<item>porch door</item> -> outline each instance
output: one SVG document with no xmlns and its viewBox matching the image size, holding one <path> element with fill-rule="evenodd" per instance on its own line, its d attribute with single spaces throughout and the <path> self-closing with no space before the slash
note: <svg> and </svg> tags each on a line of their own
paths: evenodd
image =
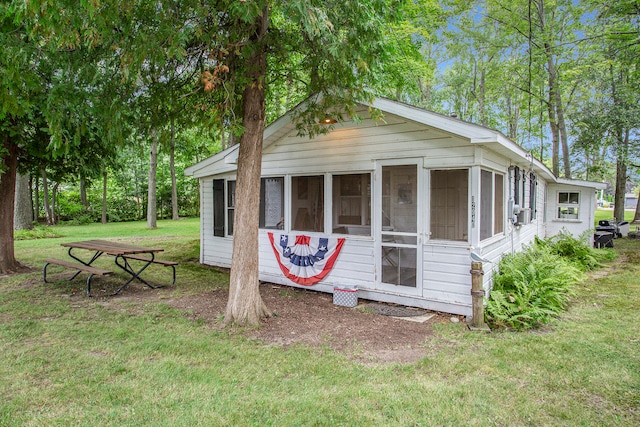
<svg viewBox="0 0 640 427">
<path fill-rule="evenodd" d="M 404 294 L 415 295 L 420 294 L 422 270 L 419 262 L 420 256 L 420 235 L 421 201 L 418 169 L 418 163 L 405 163 L 397 164 L 382 165 L 378 175 L 381 177 L 379 191 L 381 203 L 376 205 L 379 210 L 377 217 L 378 225 L 377 230 L 379 234 L 377 240 L 377 288 Z"/>
</svg>

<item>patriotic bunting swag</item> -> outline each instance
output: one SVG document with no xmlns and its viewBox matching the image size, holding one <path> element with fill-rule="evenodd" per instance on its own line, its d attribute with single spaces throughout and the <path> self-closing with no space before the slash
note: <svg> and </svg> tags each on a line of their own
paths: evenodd
<svg viewBox="0 0 640 427">
<path fill-rule="evenodd" d="M 269 232 L 268 236 L 280 268 L 286 277 L 295 283 L 306 286 L 311 286 L 322 280 L 331 270 L 337 258 L 344 243 L 344 238 L 333 239 L 300 235 L 295 236 L 279 235 L 279 241 L 275 242 L 273 233 Z"/>
</svg>

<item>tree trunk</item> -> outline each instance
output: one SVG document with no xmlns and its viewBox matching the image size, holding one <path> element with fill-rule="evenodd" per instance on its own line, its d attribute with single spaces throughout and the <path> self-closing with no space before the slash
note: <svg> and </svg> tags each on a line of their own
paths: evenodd
<svg viewBox="0 0 640 427">
<path fill-rule="evenodd" d="M 60 183 L 56 182 L 53 187 L 52 192 L 51 214 L 53 225 L 57 224 L 59 221 L 59 214 L 56 214 L 57 199 L 59 184 Z"/>
<path fill-rule="evenodd" d="M 486 77 L 485 65 L 483 61 L 482 63 L 480 73 L 479 96 L 478 95 L 479 109 L 480 121 L 482 126 L 488 126 L 488 120 L 485 107 Z"/>
<path fill-rule="evenodd" d="M 103 168 L 103 183 L 102 206 L 102 211 L 101 222 L 102 224 L 106 224 L 108 220 L 107 215 L 107 177 L 108 179 L 107 172 L 106 168 L 107 167 Z"/>
<path fill-rule="evenodd" d="M 177 182 L 175 168 L 175 129 L 174 118 L 172 118 L 171 123 L 171 130 L 170 153 L 170 164 L 171 186 L 172 193 L 171 197 L 172 213 L 172 220 L 179 220 L 178 200 L 177 189 Z"/>
<path fill-rule="evenodd" d="M 88 210 L 87 196 L 86 191 L 86 180 L 84 175 L 83 174 L 80 178 L 80 193 L 81 203 L 85 211 Z"/>
<path fill-rule="evenodd" d="M 0 168 L 3 172 L 0 176 L 0 211 L 0 274 L 9 274 L 17 271 L 21 266 L 15 258 L 14 245 L 14 211 L 18 147 L 13 141 L 8 132 L 2 135 L 3 148 Z"/>
<path fill-rule="evenodd" d="M 257 325 L 263 317 L 269 317 L 271 313 L 262 300 L 259 290 L 258 267 L 258 235 L 261 167 L 263 135 L 265 123 L 265 98 L 266 52 L 264 47 L 259 46 L 247 60 L 249 82 L 244 89 L 242 96 L 242 123 L 245 129 L 240 141 L 236 187 L 236 203 L 232 260 L 230 279 L 229 297 L 225 317 L 225 324 L 231 323 Z M 268 10 L 265 5 L 262 16 L 256 18 L 256 32 L 251 39 L 254 43 L 260 43 L 268 28 Z"/>
<path fill-rule="evenodd" d="M 23 175 L 17 172 L 16 176 L 15 195 L 14 220 L 14 230 L 22 230 L 24 229 L 29 230 L 33 229 L 33 213 L 31 200 L 30 181 L 29 175 Z"/>
<path fill-rule="evenodd" d="M 570 179 L 572 175 L 571 172 L 570 155 L 568 141 L 566 124 L 564 118 L 564 109 L 559 89 L 555 90 L 556 102 L 556 107 L 558 122 L 560 141 L 561 142 L 564 171 L 565 178 Z"/>
<path fill-rule="evenodd" d="M 617 221 L 624 221 L 626 186 L 628 177 L 627 172 L 628 145 L 629 139 L 629 132 L 621 131 L 619 137 L 619 148 L 617 153 L 616 170 L 616 179 L 614 201 L 614 210 L 613 214 Z"/>
<path fill-rule="evenodd" d="M 138 160 L 134 160 L 140 158 L 136 154 L 132 148 L 132 154 L 131 158 L 134 159 L 133 166 L 134 164 L 134 185 L 135 197 L 137 209 L 137 219 L 141 219 L 143 214 L 140 192 L 139 183 L 139 179 L 138 175 L 139 171 L 138 164 Z M 141 158 L 139 161 L 142 162 Z"/>
<path fill-rule="evenodd" d="M 549 98 L 548 108 L 549 120 L 549 124 L 551 132 L 552 148 L 552 170 L 555 176 L 559 178 L 559 131 L 556 120 L 555 113 L 555 109 L 553 103 L 551 99 L 554 95 L 550 89 Z"/>
<path fill-rule="evenodd" d="M 39 179 L 37 176 L 33 176 L 35 184 L 34 194 L 35 198 L 34 217 L 34 221 L 38 222 L 40 217 L 39 215 L 40 213 L 40 201 L 39 190 L 40 192 L 39 183 Z"/>
<path fill-rule="evenodd" d="M 640 190 L 639 188 L 638 195 L 638 201 L 636 205 L 636 208 L 633 220 L 633 223 L 640 223 Z"/>
<path fill-rule="evenodd" d="M 519 114 L 519 110 L 517 106 L 513 104 L 512 96 L 511 92 L 506 95 L 506 101 L 508 118 L 509 134 L 509 138 L 515 141 L 517 140 L 518 126 Z"/>
<path fill-rule="evenodd" d="M 47 226 L 53 225 L 53 217 L 51 208 L 49 200 L 49 186 L 47 176 L 46 168 L 44 166 L 41 168 L 43 191 L 43 205 L 45 212 L 45 221 Z"/>
<path fill-rule="evenodd" d="M 156 185 L 157 166 L 158 140 L 157 131 L 155 128 L 151 130 L 151 141 L 149 163 L 148 188 L 147 220 L 147 228 L 153 229 L 157 229 L 157 208 Z"/>
<path fill-rule="evenodd" d="M 550 42 L 544 41 L 544 53 L 547 64 L 547 73 L 549 90 L 548 97 L 548 106 L 549 122 L 552 139 L 552 170 L 555 176 L 559 177 L 559 156 L 560 132 L 556 115 L 558 110 L 556 105 L 559 95 L 555 94 L 559 90 L 557 72 L 554 61 L 554 56 Z M 543 34 L 548 30 L 546 23 L 546 13 L 544 8 L 545 4 L 543 0 L 535 0 L 539 21 L 540 29 Z"/>
</svg>

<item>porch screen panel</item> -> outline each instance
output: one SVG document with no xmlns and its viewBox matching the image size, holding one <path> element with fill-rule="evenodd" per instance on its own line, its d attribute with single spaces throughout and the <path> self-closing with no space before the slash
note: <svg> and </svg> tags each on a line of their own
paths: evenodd
<svg viewBox="0 0 640 427">
<path fill-rule="evenodd" d="M 480 239 L 483 240 L 492 236 L 493 220 L 493 216 L 492 211 L 494 206 L 493 199 L 493 175 L 490 171 L 482 170 L 481 173 L 481 185 L 480 208 Z"/>
<path fill-rule="evenodd" d="M 274 177 L 272 178 L 261 178 L 260 205 L 259 227 L 269 229 L 283 229 L 284 225 L 284 177 Z"/>
<path fill-rule="evenodd" d="M 462 241 L 468 241 L 468 169 L 458 169 L 454 170 L 431 170 L 430 199 L 430 225 L 431 239 Z"/>
<path fill-rule="evenodd" d="M 317 176 L 302 176 L 292 177 L 292 198 L 291 202 L 292 216 L 292 228 L 297 231 L 324 232 L 324 176 L 319 175 Z"/>
<path fill-rule="evenodd" d="M 387 228 L 392 231 L 399 232 L 416 233 L 417 229 L 417 169 L 415 165 L 401 166 L 385 166 L 382 170 L 382 226 L 384 231 Z"/>
<path fill-rule="evenodd" d="M 371 176 L 368 172 L 364 174 L 336 175 L 332 176 L 333 190 L 332 210 L 333 212 L 332 225 L 334 233 L 343 234 L 371 235 Z"/>
<path fill-rule="evenodd" d="M 505 207 L 504 202 L 504 176 L 500 174 L 495 174 L 494 177 L 495 184 L 494 187 L 495 196 L 494 197 L 494 234 L 498 234 L 504 232 L 504 211 Z"/>
<path fill-rule="evenodd" d="M 417 266 L 418 252 L 417 248 L 418 212 L 418 204 L 420 200 L 417 187 L 418 177 L 417 165 L 412 165 L 382 166 L 382 206 L 381 219 L 382 223 L 381 244 L 381 281 L 386 284 L 415 288 L 417 284 Z"/>
<path fill-rule="evenodd" d="M 213 181 L 213 226 L 214 236 L 219 237 L 225 237 L 225 216 L 224 193 L 224 179 L 217 179 Z"/>
</svg>

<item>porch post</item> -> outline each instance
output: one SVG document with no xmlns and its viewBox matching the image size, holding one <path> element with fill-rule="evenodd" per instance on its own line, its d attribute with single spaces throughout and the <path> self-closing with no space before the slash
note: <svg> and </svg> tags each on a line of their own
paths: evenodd
<svg viewBox="0 0 640 427">
<path fill-rule="evenodd" d="M 483 286 L 483 281 L 482 277 L 484 273 L 482 263 L 473 261 L 471 264 L 471 271 L 472 285 L 471 289 L 472 301 L 472 319 L 469 328 L 473 330 L 484 330 L 488 331 L 489 329 L 484 322 L 484 308 L 483 301 L 485 293 Z"/>
</svg>

